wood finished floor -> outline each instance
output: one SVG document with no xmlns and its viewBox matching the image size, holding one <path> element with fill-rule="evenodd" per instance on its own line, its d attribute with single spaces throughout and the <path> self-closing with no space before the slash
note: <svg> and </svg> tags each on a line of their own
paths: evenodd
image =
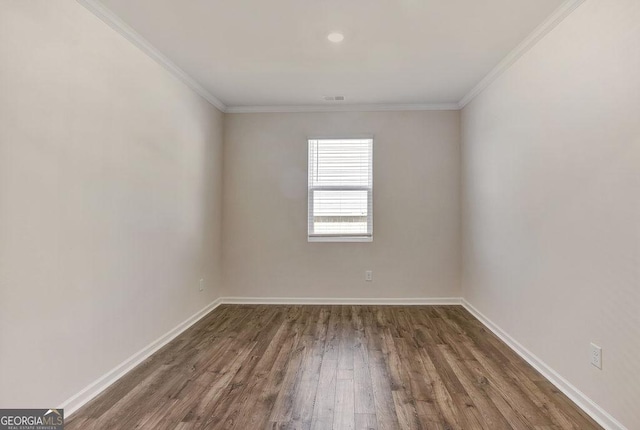
<svg viewBox="0 0 640 430">
<path fill-rule="evenodd" d="M 224 305 L 220 307 L 136 368 L 66 421 L 66 430 L 111 429 L 340 429 L 461 429 L 470 430 L 533 429 L 544 430 L 601 428 L 462 307 L 456 306 L 259 306 Z"/>
</svg>

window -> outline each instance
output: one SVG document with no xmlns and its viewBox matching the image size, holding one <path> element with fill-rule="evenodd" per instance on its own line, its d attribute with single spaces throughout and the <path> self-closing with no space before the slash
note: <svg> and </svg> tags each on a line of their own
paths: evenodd
<svg viewBox="0 0 640 430">
<path fill-rule="evenodd" d="M 372 241 L 373 212 L 372 199 L 372 154 L 373 139 L 308 139 L 308 241 L 331 241 L 338 242 L 355 241 L 368 242 Z"/>
</svg>

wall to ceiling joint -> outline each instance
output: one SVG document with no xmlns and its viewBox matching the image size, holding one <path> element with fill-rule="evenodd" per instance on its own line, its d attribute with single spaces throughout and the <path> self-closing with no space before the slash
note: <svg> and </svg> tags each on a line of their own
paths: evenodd
<svg viewBox="0 0 640 430">
<path fill-rule="evenodd" d="M 601 408 L 599 414 L 613 428 L 622 428 L 616 419 L 629 429 L 640 428 L 640 360 L 640 214 L 640 73 L 640 4 L 634 0 L 588 0 L 535 46 L 462 111 L 463 151 L 463 295 L 467 301 Z M 590 342 L 603 347 L 603 370 L 590 365 Z"/>
</svg>

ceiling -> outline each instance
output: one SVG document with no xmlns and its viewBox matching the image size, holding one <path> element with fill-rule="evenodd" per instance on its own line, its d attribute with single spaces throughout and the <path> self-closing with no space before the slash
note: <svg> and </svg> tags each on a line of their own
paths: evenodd
<svg viewBox="0 0 640 430">
<path fill-rule="evenodd" d="M 207 91 L 228 107 L 285 106 L 344 104 L 425 105 L 456 104 L 504 58 L 562 4 L 562 0 L 193 0 L 100 0 L 101 4 L 122 20 Z M 327 40 L 327 35 L 335 30 L 345 35 L 344 42 L 335 45 Z M 345 102 L 325 102 L 323 96 L 346 96 Z"/>
</svg>

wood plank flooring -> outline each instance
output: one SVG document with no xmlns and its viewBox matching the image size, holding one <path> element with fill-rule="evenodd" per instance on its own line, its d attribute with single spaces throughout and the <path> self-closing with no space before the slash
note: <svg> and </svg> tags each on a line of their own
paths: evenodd
<svg viewBox="0 0 640 430">
<path fill-rule="evenodd" d="M 67 420 L 66 430 L 113 429 L 211 429 L 392 430 L 399 429 L 470 430 L 535 429 L 540 430 L 601 429 L 597 424 L 460 306 L 320 306 L 226 305 L 220 307 L 144 362 Z"/>
</svg>

